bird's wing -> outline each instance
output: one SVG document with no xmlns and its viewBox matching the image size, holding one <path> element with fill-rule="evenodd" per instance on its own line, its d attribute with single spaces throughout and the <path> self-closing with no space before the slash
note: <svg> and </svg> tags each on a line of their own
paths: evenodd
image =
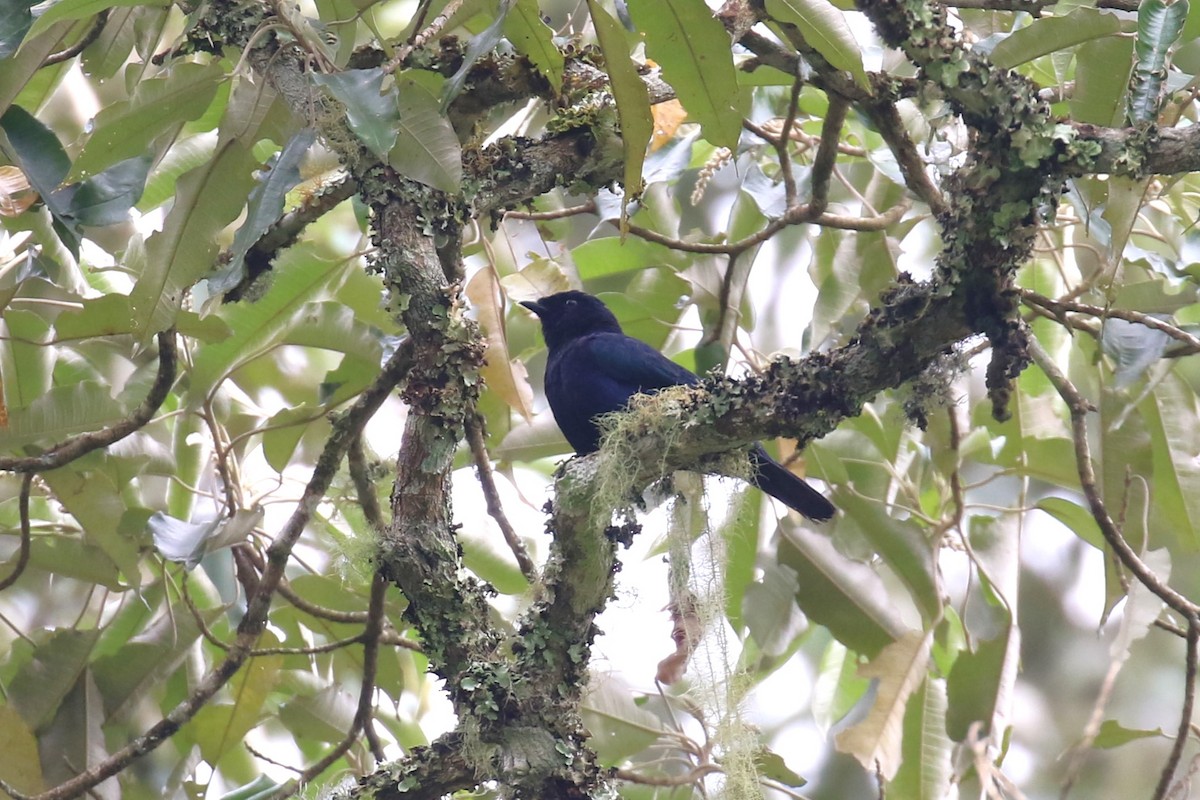
<svg viewBox="0 0 1200 800">
<path fill-rule="evenodd" d="M 648 344 L 622 334 L 604 333 L 588 337 L 586 345 L 591 359 L 600 371 L 615 381 L 634 387 L 636 391 L 648 392 L 680 384 L 690 385 L 698 382 L 699 378 L 686 368 L 670 360 Z"/>
</svg>

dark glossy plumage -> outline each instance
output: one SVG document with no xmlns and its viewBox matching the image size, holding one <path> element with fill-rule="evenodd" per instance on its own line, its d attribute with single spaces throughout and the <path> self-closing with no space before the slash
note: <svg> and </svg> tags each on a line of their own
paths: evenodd
<svg viewBox="0 0 1200 800">
<path fill-rule="evenodd" d="M 568 291 L 521 303 L 539 317 L 549 352 L 544 388 L 555 419 L 570 444 L 581 456 L 599 449 L 599 432 L 594 420 L 596 416 L 623 409 L 631 397 L 638 393 L 651 393 L 669 386 L 698 383 L 698 377 L 645 343 L 624 334 L 615 316 L 599 299 L 580 291 Z M 753 484 L 807 517 L 818 521 L 830 519 L 836 509 L 824 496 L 769 457 L 760 445 L 756 443 L 749 454 L 756 471 Z"/>
</svg>

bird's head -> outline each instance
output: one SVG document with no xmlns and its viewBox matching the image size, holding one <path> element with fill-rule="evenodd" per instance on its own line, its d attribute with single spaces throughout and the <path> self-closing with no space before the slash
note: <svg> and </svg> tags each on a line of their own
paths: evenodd
<svg viewBox="0 0 1200 800">
<path fill-rule="evenodd" d="M 615 316 L 600 299 L 581 291 L 566 291 L 547 296 L 534 301 L 523 301 L 519 303 L 539 317 L 547 345 L 551 349 L 578 337 L 599 332 L 622 332 Z"/>
</svg>

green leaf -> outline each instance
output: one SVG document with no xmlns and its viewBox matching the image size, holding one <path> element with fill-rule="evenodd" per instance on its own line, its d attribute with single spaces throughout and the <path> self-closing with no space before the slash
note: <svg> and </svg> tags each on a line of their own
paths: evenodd
<svg viewBox="0 0 1200 800">
<path fill-rule="evenodd" d="M 1200 426 L 1195 425 L 1197 402 L 1196 396 L 1175 371 L 1166 376 L 1138 406 L 1152 439 L 1153 476 L 1150 529 L 1164 540 L 1153 541 L 1153 546 L 1181 547 L 1190 553 L 1200 547 L 1200 465 L 1195 457 L 1200 450 Z"/>
<path fill-rule="evenodd" d="M 39 793 L 46 787 L 43 779 L 37 741 L 30 727 L 11 705 L 0 704 L 0 777 L 13 788 L 29 795 Z"/>
<path fill-rule="evenodd" d="M 15 53 L 32 24 L 33 20 L 31 9 L 36 4 L 36 0 L 3 0 L 0 4 L 0 60 L 8 59 Z M 0 776 L 5 773 L 0 769 Z"/>
<path fill-rule="evenodd" d="M 807 43 L 820 53 L 834 68 L 849 72 L 860 86 L 866 89 L 869 85 L 859 46 L 842 12 L 827 0 L 767 0 L 766 6 L 770 16 L 782 23 L 790 24 L 797 27 Z"/>
<path fill-rule="evenodd" d="M 845 519 L 838 524 L 855 531 L 865 539 L 882 559 L 903 581 L 926 621 L 940 618 L 942 601 L 937 585 L 934 551 L 919 525 L 911 520 L 900 520 L 891 516 L 881 504 L 856 502 L 849 494 L 842 496 L 842 489 L 834 492 L 833 502 L 844 511 Z"/>
<path fill-rule="evenodd" d="M 70 169 L 70 161 L 57 136 L 44 124 L 20 106 L 14 105 L 8 108 L 0 119 L 0 126 L 7 138 L 8 146 L 3 149 L 13 162 L 19 165 L 32 186 L 44 200 L 49 198 L 62 182 Z"/>
<path fill-rule="evenodd" d="M 357 697 L 339 686 L 330 685 L 312 694 L 302 695 L 288 700 L 279 708 L 279 719 L 298 740 L 308 741 L 314 740 L 332 743 L 340 742 L 351 728 L 356 713 Z"/>
<path fill-rule="evenodd" d="M 588 240 L 572 250 L 571 255 L 581 280 L 587 281 L 606 276 L 677 263 L 677 257 L 665 246 L 636 237 L 605 236 Z"/>
<path fill-rule="evenodd" d="M 0 436 L 0 449 L 11 450 L 26 444 L 40 443 L 49 445 L 63 440 L 72 434 L 99 429 L 117 422 L 125 416 L 127 410 L 112 397 L 109 387 L 92 381 L 57 386 L 34 400 L 24 408 L 10 411 L 7 427 Z"/>
<path fill-rule="evenodd" d="M 48 9 L 35 20 L 25 38 L 26 42 L 47 30 L 55 23 L 61 21 L 91 18 L 110 8 L 130 6 L 170 6 L 169 0 L 56 0 Z"/>
<path fill-rule="evenodd" d="M 129 99 L 112 104 L 99 112 L 92 122 L 92 132 L 72 167 L 72 175 L 79 177 L 93 175 L 118 162 L 146 154 L 150 149 L 155 139 L 202 115 L 211 103 L 225 74 L 219 63 L 215 61 L 206 65 L 190 62 L 175 63 L 164 77 L 147 79 L 138 83 Z"/>
<path fill-rule="evenodd" d="M 836 551 L 828 538 L 801 528 L 784 524 L 779 529 L 782 535 L 779 543 L 778 562 L 792 569 L 797 575 L 796 599 L 801 609 L 812 621 L 827 627 L 836 638 L 855 651 L 871 656 L 902 635 L 905 629 L 897 609 L 878 574 L 868 566 L 850 560 Z"/>
<path fill-rule="evenodd" d="M 1189 4 L 1186 0 L 1144 0 L 1138 4 L 1138 23 L 1135 47 L 1136 58 L 1129 96 L 1129 119 L 1135 125 L 1152 123 L 1156 121 L 1167 74 L 1169 50 L 1178 39 L 1188 16 Z"/>
<path fill-rule="evenodd" d="M 1094 518 L 1089 510 L 1069 500 L 1059 497 L 1047 497 L 1038 501 L 1035 507 L 1041 509 L 1061 522 L 1073 531 L 1078 537 L 1092 546 L 1103 552 L 1106 546 L 1104 539 Z"/>
<path fill-rule="evenodd" d="M 176 188 L 175 201 L 161 231 L 151 236 L 146 243 L 146 265 L 131 292 L 131 300 L 138 323 L 139 339 L 143 345 L 157 333 L 170 327 L 178 314 L 186 291 L 213 269 L 219 232 L 240 214 L 253 184 L 252 173 L 257 164 L 252 152 L 236 140 L 222 142 L 214 159 L 182 176 Z"/>
<path fill-rule="evenodd" d="M 271 349 L 300 322 L 298 314 L 308 302 L 333 292 L 344 279 L 353 261 L 334 262 L 321 257 L 311 246 L 301 245 L 285 251 L 276 262 L 276 277 L 267 293 L 254 304 L 235 304 L 222 307 L 220 314 L 235 333 L 225 340 L 204 346 L 196 353 L 192 374 L 192 402 L 201 403 L 218 383 L 239 367 Z"/>
<path fill-rule="evenodd" d="M 7 308 L 0 320 L 0 367 L 3 371 L 3 395 L 10 413 L 29 406 L 50 391 L 54 354 L 53 349 L 45 344 L 49 330 L 47 321 L 43 315 L 30 310 Z M 0 427 L 0 444 L 9 438 Z M 14 434 L 10 423 L 8 435 Z"/>
<path fill-rule="evenodd" d="M 588 8 L 605 61 L 605 66 L 621 124 L 624 167 L 622 213 L 624 219 L 628 202 L 642 190 L 642 168 L 654 125 L 650 111 L 648 91 L 629 56 L 629 49 L 623 28 L 603 7 L 598 0 L 587 0 Z"/>
<path fill-rule="evenodd" d="M 537 0 L 517 0 L 504 20 L 504 34 L 513 44 L 517 51 L 526 56 L 535 67 L 551 85 L 556 95 L 561 89 L 563 80 L 564 64 L 564 57 L 553 42 L 553 32 L 542 19 L 540 7 Z"/>
<path fill-rule="evenodd" d="M 833 639 L 826 648 L 818 665 L 816 680 L 813 685 L 812 710 L 814 721 L 823 734 L 827 734 L 863 697 L 870 686 L 870 681 L 859 676 L 857 658 L 840 641 Z"/>
<path fill-rule="evenodd" d="M 1134 42 L 1127 38 L 1114 36 L 1097 39 L 1082 44 L 1076 51 L 1075 90 L 1069 101 L 1071 119 L 1103 126 L 1119 126 L 1124 120 L 1124 109 L 1123 100 L 1128 87 L 1132 63 Z"/>
<path fill-rule="evenodd" d="M 982 722 L 982 733 L 989 734 L 999 740 L 1005 731 L 993 729 L 1007 724 L 1002 715 L 1010 700 L 1015 681 L 1019 654 L 1019 634 L 1015 626 L 1010 625 L 996 638 L 975 641 L 976 649 L 960 653 L 948 677 L 947 692 L 946 733 L 956 742 L 964 741 L 972 724 Z"/>
<path fill-rule="evenodd" d="M 746 587 L 743 605 L 744 618 L 755 641 L 767 656 L 778 657 L 784 654 L 793 642 L 807 627 L 804 617 L 796 606 L 795 596 L 798 586 L 795 572 L 786 566 L 769 564 L 764 567 L 764 573 L 761 581 L 751 583 Z"/>
<path fill-rule="evenodd" d="M 1002 69 L 1009 69 L 1038 57 L 1072 46 L 1120 33 L 1121 25 L 1119 18 L 1112 14 L 1100 12 L 1093 8 L 1079 7 L 1064 16 L 1047 16 L 1036 19 L 1029 25 L 1016 31 L 1002 41 L 991 51 L 990 58 L 993 64 Z"/>
<path fill-rule="evenodd" d="M 228 687 L 234 701 L 230 703 L 211 703 L 202 707 L 186 726 L 199 746 L 203 757 L 210 764 L 215 765 L 227 751 L 240 745 L 248 732 L 258 724 L 268 695 L 277 682 L 283 656 L 278 655 L 252 657 L 233 678 Z M 259 641 L 259 647 L 270 647 L 278 644 L 276 637 L 267 631 Z"/>
<path fill-rule="evenodd" d="M 903 725 L 902 762 L 898 773 L 887 788 L 888 795 L 913 800 L 940 800 L 949 794 L 952 769 L 953 744 L 946 734 L 945 717 L 947 704 L 945 680 L 930 677 L 909 699 Z"/>
<path fill-rule="evenodd" d="M 462 154 L 458 139 L 452 126 L 441 110 L 437 99 L 424 86 L 413 80 L 402 78 L 396 82 L 399 93 L 398 108 L 399 121 L 395 144 L 387 155 L 389 164 L 401 174 L 447 193 L 459 191 L 462 178 Z"/>
<path fill-rule="evenodd" d="M 349 70 L 331 74 L 314 73 L 312 79 L 346 107 L 348 125 L 355 134 L 372 153 L 381 158 L 385 157 L 396 142 L 399 119 L 395 88 L 383 91 L 384 74 L 381 68 Z"/>
<path fill-rule="evenodd" d="M 731 41 L 728 33 L 702 0 L 660 0 L 654 3 L 633 1 L 628 7 L 635 24 L 645 34 L 647 55 L 660 65 L 666 79 L 676 91 L 679 100 L 692 118 L 700 123 L 705 139 L 714 145 L 735 149 L 740 138 L 743 110 L 735 105 L 740 91 L 730 52 Z"/>
<path fill-rule="evenodd" d="M 444 113 L 464 88 L 471 69 L 483 55 L 494 50 L 502 38 L 507 17 L 514 4 L 514 0 L 500 0 L 499 6 L 496 10 L 494 20 L 481 32 L 472 38 L 463 56 L 461 64 L 454 74 L 443 84 L 439 112 Z"/>
<path fill-rule="evenodd" d="M 616 765 L 649 747 L 665 732 L 661 721 L 653 714 L 635 704 L 632 697 L 632 690 L 611 673 L 594 672 L 579 711 L 587 729 L 591 734 L 589 744 L 605 765 Z"/>
<path fill-rule="evenodd" d="M 74 189 L 64 215 L 82 225 L 93 226 L 104 226 L 119 223 L 128 219 L 128 213 L 142 196 L 152 161 L 150 153 L 125 160 L 82 182 Z"/>
<path fill-rule="evenodd" d="M 60 704 L 74 686 L 87 664 L 99 635 L 99 630 L 82 631 L 69 629 L 59 629 L 51 632 L 47 639 L 35 647 L 33 659 L 24 665 L 8 686 L 6 693 L 9 703 L 21 716 L 30 729 L 37 730 L 50 721 L 58 710 Z"/>
<path fill-rule="evenodd" d="M 1115 748 L 1136 740 L 1148 738 L 1163 738 L 1167 739 L 1172 738 L 1160 728 L 1152 729 L 1134 729 L 1126 728 L 1114 720 L 1104 720 L 1101 725 L 1098 733 L 1092 743 L 1094 747 L 1105 749 Z"/>
<path fill-rule="evenodd" d="M 287 193 L 302 181 L 300 165 L 315 140 L 316 130 L 310 127 L 291 137 L 264 174 L 260 173 L 258 182 L 248 200 L 246 219 L 239 228 L 229 249 L 229 263 L 218 274 L 208 278 L 208 290 L 211 296 L 222 294 L 237 285 L 245 276 L 244 260 L 247 253 L 283 214 Z"/>
</svg>

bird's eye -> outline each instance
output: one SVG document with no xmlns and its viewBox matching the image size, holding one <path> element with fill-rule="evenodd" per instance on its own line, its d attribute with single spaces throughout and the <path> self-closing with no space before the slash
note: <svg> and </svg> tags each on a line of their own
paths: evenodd
<svg viewBox="0 0 1200 800">
<path fill-rule="evenodd" d="M 574 299 L 568 299 L 565 304 L 568 309 L 577 305 L 577 301 Z"/>
</svg>

